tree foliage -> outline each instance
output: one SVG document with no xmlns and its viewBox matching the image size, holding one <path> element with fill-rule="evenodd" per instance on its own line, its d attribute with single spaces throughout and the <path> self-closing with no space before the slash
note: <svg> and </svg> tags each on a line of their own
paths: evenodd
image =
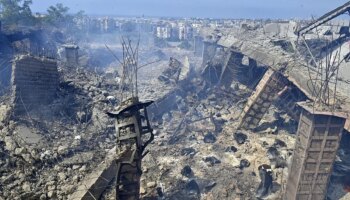
<svg viewBox="0 0 350 200">
<path fill-rule="evenodd" d="M 54 6 L 50 6 L 47 10 L 47 16 L 45 17 L 45 21 L 52 25 L 56 26 L 60 26 L 69 22 L 71 22 L 71 17 L 68 12 L 69 10 L 69 8 L 64 6 L 63 4 L 59 3 Z"/>
<path fill-rule="evenodd" d="M 32 12 L 30 8 L 31 3 L 32 5 L 32 0 L 0 0 L 1 14 L 1 20 L 6 24 L 11 24 L 9 25 L 16 24 L 20 24 L 32 25 L 36 22 L 35 18 L 32 14 Z"/>
</svg>

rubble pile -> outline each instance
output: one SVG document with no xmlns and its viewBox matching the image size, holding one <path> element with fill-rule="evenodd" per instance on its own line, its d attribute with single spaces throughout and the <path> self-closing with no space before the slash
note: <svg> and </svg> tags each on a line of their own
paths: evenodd
<svg viewBox="0 0 350 200">
<path fill-rule="evenodd" d="M 111 87 L 103 77 L 92 72 L 81 71 L 66 73 L 61 78 L 60 86 L 57 92 L 56 98 L 53 103 L 28 112 L 24 115 L 18 116 L 11 112 L 10 104 L 3 102 L 4 106 L 8 104 L 7 117 L 0 122 L 2 150 L 1 175 L 1 192 L 3 196 L 12 199 L 64 199 L 75 190 L 80 180 L 92 171 L 103 159 L 107 150 L 114 147 L 115 133 L 103 111 L 114 105 L 107 97 L 113 94 L 116 88 Z"/>
<path fill-rule="evenodd" d="M 294 37 L 287 39 L 294 26 L 286 28 L 287 23 L 253 23 L 243 22 L 230 28 L 215 28 L 203 27 L 194 49 L 201 49 L 202 57 L 187 48 L 181 49 L 171 42 L 157 38 L 162 45 L 141 43 L 139 61 L 131 63 L 137 67 L 136 94 L 141 102 L 148 100 L 155 101 L 146 108 L 152 127 L 146 130 L 155 135 L 142 159 L 142 171 L 140 193 L 141 199 L 201 199 L 205 200 L 224 199 L 264 199 L 268 200 L 283 199 L 295 145 L 298 141 L 296 134 L 301 110 L 297 103 L 304 100 L 311 104 L 312 97 L 305 88 L 309 80 L 306 71 L 299 70 L 301 63 L 309 63 L 311 58 L 305 55 L 307 50 L 317 54 L 316 59 L 322 59 L 324 55 L 316 53 L 325 51 L 319 46 L 328 45 L 329 40 L 307 39 L 307 45 L 297 45 Z M 89 42 L 82 39 L 79 45 L 68 45 L 71 49 L 70 59 L 61 59 L 64 55 L 63 49 L 59 49 L 60 59 L 51 58 L 55 65 L 55 80 L 44 71 L 48 68 L 40 66 L 43 70 L 42 80 L 29 73 L 17 74 L 27 76 L 22 85 L 26 92 L 19 90 L 18 95 L 1 90 L 0 107 L 0 199 L 80 199 L 79 192 L 86 194 L 99 189 L 97 199 L 115 199 L 117 181 L 115 175 L 117 170 L 116 129 L 118 125 L 107 114 L 121 104 L 122 91 L 128 92 L 128 86 L 120 90 L 120 85 L 125 85 L 122 64 L 117 58 L 123 54 L 121 45 L 107 45 L 97 39 Z M 345 196 L 350 187 L 349 167 L 350 163 L 349 135 L 345 135 L 341 141 L 327 193 L 329 199 L 339 199 Z M 54 82 L 48 103 L 44 105 L 40 102 L 45 96 L 46 88 L 42 87 L 43 98 L 27 87 L 27 81 L 34 85 L 46 80 Z M 29 108 L 21 98 L 21 94 L 33 94 L 35 109 Z M 34 63 L 30 59 L 23 62 L 24 69 L 37 68 L 41 61 Z M 144 115 L 140 115 L 141 133 L 145 132 L 141 124 L 146 121 Z M 14 107 L 14 102 L 21 105 L 21 114 Z M 128 123 L 121 123 L 135 137 Z M 29 45 L 28 41 L 20 41 L 16 46 Z M 192 46 L 189 38 L 180 42 Z M 343 95 L 341 102 L 348 102 Z M 104 179 L 102 186 L 97 179 Z M 345 88 L 339 87 L 339 94 Z M 124 110 L 126 117 L 130 110 Z M 6 83 L 12 86 L 8 79 Z"/>
<path fill-rule="evenodd" d="M 167 199 L 220 199 L 251 198 L 257 196 L 279 197 L 281 193 L 281 186 L 287 173 L 287 169 L 285 164 L 290 157 L 294 144 L 294 134 L 278 128 L 274 131 L 268 131 L 276 127 L 267 127 L 259 133 L 252 131 L 237 130 L 238 117 L 244 104 L 241 100 L 250 95 L 251 90 L 241 85 L 239 90 L 225 90 L 221 88 L 211 88 L 200 78 L 194 78 L 187 83 L 193 85 L 193 90 L 187 90 L 176 96 L 177 107 L 166 112 L 159 118 L 152 123 L 157 131 L 154 142 L 150 147 L 150 152 L 143 160 L 142 194 L 145 199 L 159 197 L 158 191 L 161 190 Z M 272 178 L 269 186 L 261 185 L 268 188 L 258 192 L 251 188 L 257 188 L 261 180 L 257 174 L 262 173 L 259 167 L 263 165 L 271 165 L 269 175 L 260 175 L 262 180 L 268 176 Z M 269 112 L 265 119 L 274 118 L 279 112 L 276 107 Z M 269 159 L 270 152 L 273 147 L 275 155 Z M 275 145 L 279 147 L 277 151 Z"/>
</svg>

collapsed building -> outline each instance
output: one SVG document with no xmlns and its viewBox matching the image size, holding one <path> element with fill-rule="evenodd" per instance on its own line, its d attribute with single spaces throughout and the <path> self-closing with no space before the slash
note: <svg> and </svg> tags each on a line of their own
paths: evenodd
<svg viewBox="0 0 350 200">
<path fill-rule="evenodd" d="M 348 198 L 346 192 L 350 184 L 346 178 L 347 169 L 337 170 L 336 156 L 342 157 L 341 166 L 349 166 L 345 157 L 350 153 L 341 143 L 348 142 L 350 127 L 348 83 L 341 80 L 335 93 L 336 100 L 327 107 L 319 105 L 318 92 L 322 86 L 315 82 L 311 86 L 309 76 L 317 76 L 317 71 L 308 69 L 307 58 L 291 53 L 296 44 L 283 37 L 295 33 L 269 35 L 272 25 L 260 29 L 220 30 L 206 31 L 205 35 L 195 38 L 194 54 L 168 52 L 170 59 L 164 58 L 160 67 L 140 69 L 138 98 L 122 99 L 118 91 L 129 92 L 135 88 L 122 86 L 123 81 L 117 82 L 117 72 L 110 77 L 80 68 L 78 46 L 65 46 L 67 63 L 63 64 L 48 56 L 22 55 L 13 60 L 11 71 L 11 99 L 0 104 L 0 122 L 2 150 L 1 173 L 2 193 L 5 198 L 32 199 L 135 199 L 141 198 L 190 199 L 322 199 L 326 196 L 331 199 Z M 333 12 L 338 14 L 348 9 L 348 3 Z M 149 140 L 141 139 L 143 134 L 150 134 Z M 327 21 L 337 15 L 328 14 Z M 341 40 L 336 46 L 342 46 L 345 40 Z M 117 104 L 118 111 L 105 113 L 114 109 Z M 325 21 L 324 17 L 313 24 Z M 155 101 L 145 101 L 149 98 Z"/>
</svg>

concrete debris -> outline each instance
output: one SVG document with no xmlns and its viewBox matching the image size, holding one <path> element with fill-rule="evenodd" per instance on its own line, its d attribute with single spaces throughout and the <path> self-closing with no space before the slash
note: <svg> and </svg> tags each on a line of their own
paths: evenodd
<svg viewBox="0 0 350 200">
<path fill-rule="evenodd" d="M 261 181 L 261 183 L 260 183 L 256 193 L 256 197 L 261 199 L 266 197 L 270 194 L 273 184 L 272 171 L 270 166 L 266 165 L 262 165 L 260 166 L 259 167 L 259 174 Z"/>
<path fill-rule="evenodd" d="M 294 30 L 300 22 L 291 21 L 203 20 L 190 19 L 175 21 L 168 19 L 156 20 L 102 19 L 104 25 L 93 19 L 86 21 L 95 21 L 94 32 L 80 38 L 72 34 L 71 39 L 65 30 L 47 34 L 55 47 L 76 41 L 76 45 L 65 45 L 59 51 L 61 60 L 32 52 L 14 57 L 12 49 L 25 45 L 41 45 L 33 39 L 12 41 L 11 37 L 0 31 L 0 40 L 4 46 L 0 51 L 0 71 L 6 72 L 0 75 L 0 199 L 113 199 L 124 192 L 143 199 L 264 199 L 268 200 L 283 199 L 288 186 L 287 179 L 293 180 L 294 176 L 303 177 L 298 162 L 302 162 L 310 170 L 316 169 L 315 162 L 320 160 L 324 175 L 322 190 L 329 200 L 349 198 L 350 152 L 349 148 L 350 112 L 348 70 L 342 65 L 334 107 L 348 114 L 338 114 L 327 121 L 322 118 L 331 112 L 310 113 L 320 117 L 320 121 L 313 121 L 312 129 L 307 129 L 305 123 L 311 119 L 298 102 L 303 101 L 312 104 L 317 96 L 315 92 L 320 86 L 310 86 L 307 67 L 311 58 L 306 56 L 307 46 L 298 44 Z M 137 124 L 141 138 L 134 135 L 136 129 L 123 120 L 117 123 L 105 113 L 123 105 L 123 95 L 136 89 L 131 87 L 124 88 L 120 64 L 114 57 L 122 55 L 122 48 L 111 38 L 110 51 L 97 38 L 110 38 L 112 33 L 129 30 L 132 41 L 137 39 L 133 25 L 146 31 L 140 37 L 150 39 L 140 42 L 140 66 L 138 70 L 137 91 L 140 102 L 155 101 L 147 108 L 147 113 L 137 114 L 139 120 Z M 347 31 L 334 30 L 327 24 L 319 28 L 326 36 L 319 40 L 313 31 L 308 32 L 305 39 L 311 51 L 321 53 L 314 59 L 321 60 L 325 58 L 322 52 L 326 45 L 334 51 L 347 48 Z M 144 154 L 137 156 L 138 162 L 142 159 L 142 165 L 132 165 L 136 171 L 120 170 L 121 164 L 130 165 L 130 160 L 121 158 L 135 158 L 135 152 L 131 149 L 142 148 L 142 144 L 152 137 Z M 321 160 L 306 144 L 313 146 L 312 150 L 326 149 Z M 116 114 L 128 118 L 132 111 L 123 108 Z M 134 192 L 127 189 L 137 177 L 140 181 Z M 334 44 L 327 35 L 343 37 Z M 138 143 L 125 142 L 131 138 L 138 138 Z M 121 179 L 116 179 L 117 173 L 124 173 Z M 305 153 L 308 159 L 296 159 L 296 155 L 302 158 Z M 347 118 L 344 126 L 339 117 Z M 340 56 L 346 56 L 349 52 L 341 52 Z M 6 63 L 13 59 L 13 67 Z M 2 69 L 1 66 L 9 66 L 10 70 Z M 122 138 L 121 133 L 128 133 L 127 137 Z M 331 124 L 327 131 L 322 129 Z M 293 195 L 298 191 L 288 191 Z M 118 155 L 116 147 L 119 140 Z M 114 131 L 121 127 L 123 131 Z M 302 55 L 295 55 L 296 50 Z M 149 127 L 148 118 L 153 129 Z M 146 130 L 151 136 L 145 135 Z M 122 88 L 125 93 L 118 91 Z"/>
</svg>

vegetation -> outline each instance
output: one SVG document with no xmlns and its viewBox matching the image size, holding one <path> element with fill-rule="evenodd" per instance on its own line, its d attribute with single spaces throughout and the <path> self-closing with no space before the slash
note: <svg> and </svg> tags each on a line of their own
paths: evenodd
<svg viewBox="0 0 350 200">
<path fill-rule="evenodd" d="M 1 14 L 1 19 L 4 24 L 12 25 L 13 24 L 21 25 L 24 24 L 28 25 L 32 25 L 36 23 L 35 17 L 34 17 L 30 8 L 31 3 L 32 5 L 32 0 L 0 0 Z"/>
<path fill-rule="evenodd" d="M 0 0 L 1 16 L 0 18 L 5 25 L 29 25 L 42 24 L 51 25 L 55 27 L 70 26 L 72 25 L 75 19 L 81 18 L 84 16 L 84 12 L 81 11 L 76 14 L 69 14 L 69 8 L 61 4 L 57 4 L 54 6 L 50 6 L 47 10 L 47 14 L 43 17 L 35 17 L 30 8 L 31 3 L 32 5 L 32 0 Z"/>
</svg>

